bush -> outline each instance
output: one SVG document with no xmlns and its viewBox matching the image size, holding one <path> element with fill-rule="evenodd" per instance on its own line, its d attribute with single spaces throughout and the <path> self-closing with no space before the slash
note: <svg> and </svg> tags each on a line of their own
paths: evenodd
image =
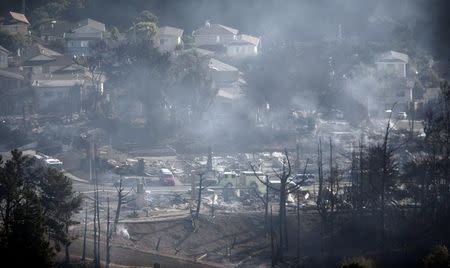
<svg viewBox="0 0 450 268">
<path fill-rule="evenodd" d="M 349 258 L 343 261 L 341 265 L 341 268 L 374 268 L 375 266 L 374 262 L 371 259 L 363 257 L 351 257 L 353 258 Z"/>
</svg>

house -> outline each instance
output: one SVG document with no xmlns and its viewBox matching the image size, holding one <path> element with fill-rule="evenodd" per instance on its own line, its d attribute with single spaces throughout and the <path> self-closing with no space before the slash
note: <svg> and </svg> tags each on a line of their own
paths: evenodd
<svg viewBox="0 0 450 268">
<path fill-rule="evenodd" d="M 60 40 L 60 41 L 64 40 L 65 36 L 65 33 L 69 32 L 73 25 L 69 23 L 63 21 L 59 21 L 53 20 L 52 21 L 44 23 L 39 26 L 39 35 L 42 41 L 46 42 L 47 43 Z"/>
<path fill-rule="evenodd" d="M 71 31 L 65 34 L 66 40 L 66 44 L 67 54 L 73 56 L 84 56 L 89 57 L 92 53 L 92 47 L 98 42 L 102 40 L 106 37 L 106 31 L 105 24 L 88 18 L 77 23 L 76 26 L 71 29 Z"/>
<path fill-rule="evenodd" d="M 209 78 L 213 81 L 213 87 L 218 87 L 218 88 L 229 85 L 235 83 L 239 80 L 239 70 L 235 67 L 227 64 L 214 58 L 210 58 L 206 60 L 207 70 L 207 74 Z"/>
<path fill-rule="evenodd" d="M 225 45 L 237 39 L 237 35 L 239 32 L 239 30 L 219 24 L 212 24 L 207 20 L 204 25 L 204 26 L 194 31 L 192 35 L 194 37 L 194 41 L 195 45 L 199 47 L 204 46 Z"/>
<path fill-rule="evenodd" d="M 183 34 L 183 30 L 178 28 L 167 26 L 163 26 L 165 27 L 160 27 L 154 39 L 154 45 L 162 52 L 169 52 L 173 51 L 178 47 L 182 45 L 182 40 L 181 38 Z"/>
<path fill-rule="evenodd" d="M 239 34 L 237 38 L 226 45 L 226 52 L 227 56 L 232 57 L 238 57 L 236 58 L 243 57 L 254 56 L 258 55 L 258 49 L 260 45 L 260 38 L 249 35 L 243 34 Z"/>
<path fill-rule="evenodd" d="M 405 54 L 399 52 L 393 51 L 389 51 L 378 56 L 375 62 L 377 73 L 381 76 L 407 77 L 407 65 L 409 62 L 409 56 Z"/>
<path fill-rule="evenodd" d="M 8 32 L 13 35 L 19 34 L 23 35 L 27 35 L 29 33 L 28 28 L 30 24 L 24 14 L 13 12 L 11 11 L 6 14 L 6 16 L 0 18 L 0 29 L 4 30 Z"/>
<path fill-rule="evenodd" d="M 0 69 L 0 115 L 5 115 L 18 114 L 23 111 L 23 106 L 27 100 L 26 95 L 28 87 L 27 81 L 23 75 L 20 71 L 10 68 L 8 69 Z"/>
<path fill-rule="evenodd" d="M 36 44 L 23 51 L 21 58 L 21 65 L 26 72 L 30 74 L 36 74 L 49 73 L 51 72 L 49 63 L 56 61 L 56 60 L 65 57 L 61 53 L 54 51 L 43 46 L 39 44 Z M 66 58 L 65 61 L 69 61 Z M 57 67 L 52 69 L 58 69 Z"/>
<path fill-rule="evenodd" d="M 437 100 L 439 97 L 441 92 L 441 88 L 439 87 L 433 87 L 431 88 L 426 88 L 424 93 L 423 96 L 423 102 L 425 103 L 429 103 L 429 102 Z"/>
<path fill-rule="evenodd" d="M 380 115 L 385 111 L 391 109 L 395 102 L 395 111 L 402 112 L 408 112 L 413 104 L 413 92 L 414 84 L 412 84 L 404 78 L 391 78 L 389 79 L 384 79 L 378 80 L 378 85 L 377 92 L 371 96 L 368 96 L 368 110 L 370 115 Z"/>
<path fill-rule="evenodd" d="M 0 45 L 0 68 L 7 68 L 8 66 L 8 56 L 10 53 L 9 51 Z"/>
<path fill-rule="evenodd" d="M 35 107 L 37 111 L 42 113 L 53 112 L 76 112 L 80 111 L 82 104 L 91 99 L 89 94 L 95 90 L 103 90 L 104 77 L 102 77 L 98 80 L 92 79 L 88 73 L 82 72 L 73 72 L 60 70 L 50 74 L 41 74 L 33 75 L 31 79 L 35 100 Z"/>
</svg>

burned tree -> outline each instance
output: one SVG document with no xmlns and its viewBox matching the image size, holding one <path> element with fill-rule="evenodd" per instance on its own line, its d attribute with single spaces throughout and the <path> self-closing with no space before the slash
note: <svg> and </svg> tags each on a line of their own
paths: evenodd
<svg viewBox="0 0 450 268">
<path fill-rule="evenodd" d="M 129 194 L 132 191 L 128 191 L 127 193 L 124 192 L 125 190 L 122 183 L 123 183 L 123 179 L 121 178 L 119 181 L 118 185 L 115 185 L 116 190 L 117 194 L 117 204 L 115 216 L 112 230 L 114 234 L 117 234 L 117 227 L 120 215 L 122 205 L 126 204 L 129 201 L 125 199 Z"/>
<path fill-rule="evenodd" d="M 261 179 L 257 173 L 254 165 L 250 164 L 251 169 L 258 180 L 268 188 L 279 194 L 279 219 L 278 223 L 279 231 L 279 238 L 277 260 L 282 262 L 284 258 L 283 255 L 283 250 L 288 250 L 287 220 L 286 209 L 286 205 L 287 195 L 296 191 L 299 189 L 299 183 L 295 183 L 292 186 L 293 179 L 291 176 L 291 172 L 292 170 L 288 152 L 286 148 L 284 154 L 285 158 L 282 164 L 282 168 L 281 173 L 273 170 L 276 176 L 280 181 L 280 187 L 278 188 L 272 185 L 266 180 Z"/>
</svg>

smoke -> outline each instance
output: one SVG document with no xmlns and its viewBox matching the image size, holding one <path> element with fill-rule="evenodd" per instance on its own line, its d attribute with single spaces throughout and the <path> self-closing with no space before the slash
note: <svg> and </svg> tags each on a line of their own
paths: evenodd
<svg viewBox="0 0 450 268">
<path fill-rule="evenodd" d="M 125 226 L 121 225 L 118 225 L 117 228 L 118 234 L 122 236 L 127 239 L 130 239 L 130 235 L 129 235 L 128 231 Z"/>
</svg>

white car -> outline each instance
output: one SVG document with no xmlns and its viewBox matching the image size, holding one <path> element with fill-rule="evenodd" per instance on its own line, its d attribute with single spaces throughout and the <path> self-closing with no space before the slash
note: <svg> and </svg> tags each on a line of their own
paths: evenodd
<svg viewBox="0 0 450 268">
<path fill-rule="evenodd" d="M 407 119 L 407 115 L 406 112 L 398 112 L 397 115 L 397 119 L 403 120 Z"/>
</svg>

